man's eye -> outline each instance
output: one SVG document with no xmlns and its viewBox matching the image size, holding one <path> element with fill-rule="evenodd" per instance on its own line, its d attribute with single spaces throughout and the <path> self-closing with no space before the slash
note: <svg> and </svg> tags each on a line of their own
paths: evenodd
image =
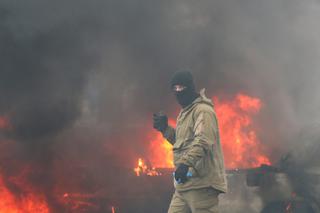
<svg viewBox="0 0 320 213">
<path fill-rule="evenodd" d="M 186 87 L 181 85 L 176 85 L 173 87 L 173 91 L 175 92 L 179 92 L 183 91 Z"/>
</svg>

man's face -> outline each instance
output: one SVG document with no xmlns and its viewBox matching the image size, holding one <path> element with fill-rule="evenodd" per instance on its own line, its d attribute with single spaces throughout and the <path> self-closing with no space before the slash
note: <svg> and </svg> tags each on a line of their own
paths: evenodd
<svg viewBox="0 0 320 213">
<path fill-rule="evenodd" d="M 182 85 L 173 85 L 172 89 L 174 93 L 178 93 L 181 92 L 186 89 L 186 87 Z"/>
<path fill-rule="evenodd" d="M 190 95 L 189 93 L 191 92 L 188 92 L 188 88 L 186 86 L 177 84 L 172 86 L 172 90 L 179 104 L 183 107 L 184 107 L 189 104 Z"/>
</svg>

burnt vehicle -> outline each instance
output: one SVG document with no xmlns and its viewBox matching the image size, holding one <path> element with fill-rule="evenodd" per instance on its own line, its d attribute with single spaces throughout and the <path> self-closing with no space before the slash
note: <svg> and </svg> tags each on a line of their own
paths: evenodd
<svg viewBox="0 0 320 213">
<path fill-rule="evenodd" d="M 284 168 L 266 165 L 262 165 L 261 167 L 253 169 L 247 170 L 247 185 L 251 187 L 259 187 L 258 193 L 263 201 L 264 205 L 261 213 L 276 213 L 280 212 L 291 213 L 319 213 L 319 195 L 317 191 L 319 191 L 320 170 L 308 170 L 298 174 Z"/>
<path fill-rule="evenodd" d="M 264 204 L 262 213 L 275 213 L 279 212 L 296 213 L 316 213 L 320 212 L 320 138 L 319 134 L 320 124 L 316 124 L 303 129 L 297 137 L 296 143 L 292 145 L 292 150 L 282 157 L 278 163 L 274 166 L 262 165 L 258 168 L 250 169 L 247 171 L 246 180 L 248 186 L 260 188 L 258 191 Z"/>
<path fill-rule="evenodd" d="M 296 137 L 295 143 L 292 144 L 291 151 L 282 157 L 276 165 L 272 166 L 263 165 L 258 168 L 247 170 L 247 185 L 253 187 L 259 187 L 259 193 L 264 204 L 262 213 L 275 213 L 279 212 L 296 213 L 320 213 L 320 147 L 320 124 L 315 124 L 309 125 L 300 132 Z"/>
</svg>

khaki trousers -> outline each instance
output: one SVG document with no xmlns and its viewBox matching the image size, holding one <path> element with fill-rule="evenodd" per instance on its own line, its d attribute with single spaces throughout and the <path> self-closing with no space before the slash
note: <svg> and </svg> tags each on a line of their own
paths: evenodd
<svg viewBox="0 0 320 213">
<path fill-rule="evenodd" d="M 218 213 L 218 198 L 219 192 L 210 186 L 209 188 L 194 189 L 186 191 L 180 192 L 176 190 L 174 194 L 173 195 L 169 208 L 168 213 Z"/>
</svg>

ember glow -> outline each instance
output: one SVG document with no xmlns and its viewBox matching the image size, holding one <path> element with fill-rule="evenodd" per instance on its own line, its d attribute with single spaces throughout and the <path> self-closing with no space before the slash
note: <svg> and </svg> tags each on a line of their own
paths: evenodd
<svg viewBox="0 0 320 213">
<path fill-rule="evenodd" d="M 10 129 L 11 126 L 8 118 L 4 116 L 0 116 L 0 129 Z"/>
<path fill-rule="evenodd" d="M 161 174 L 161 173 L 157 171 L 155 167 L 153 167 L 149 168 L 140 157 L 138 160 L 138 164 L 136 168 L 134 168 L 134 172 L 136 173 L 136 176 L 146 175 L 147 176 L 160 176 Z"/>
<path fill-rule="evenodd" d="M 49 213 L 50 210 L 46 194 L 43 190 L 36 186 L 30 181 L 39 171 L 36 166 L 33 167 L 32 165 L 24 161 L 22 162 L 17 159 L 13 160 L 9 157 L 16 156 L 17 147 L 17 143 L 12 140 L 0 140 L 0 154 L 1 158 L 0 163 L 0 213 Z M 8 168 L 12 173 L 8 174 Z"/>
<path fill-rule="evenodd" d="M 89 212 L 93 210 L 95 211 L 99 209 L 99 206 L 96 204 L 90 201 L 90 199 L 94 199 L 100 197 L 96 194 L 92 194 L 78 193 L 65 193 L 62 195 L 62 199 L 61 201 L 68 210 L 68 212 Z"/>
<path fill-rule="evenodd" d="M 8 189 L 4 183 L 3 179 L 4 178 L 0 177 L 0 213 L 48 213 L 50 212 L 44 196 L 33 192 L 27 191 L 22 195 L 17 196 Z"/>
<path fill-rule="evenodd" d="M 232 101 L 222 101 L 218 98 L 214 97 L 215 109 L 219 123 L 221 138 L 225 159 L 225 164 L 228 169 L 257 167 L 263 164 L 270 165 L 270 161 L 264 153 L 264 149 L 263 145 L 259 140 L 255 131 L 255 126 L 252 117 L 259 112 L 262 106 L 262 103 L 260 99 L 251 97 L 243 94 L 238 94 Z"/>
<path fill-rule="evenodd" d="M 134 170 L 136 174 L 136 176 L 140 176 L 142 174 L 140 173 L 145 173 L 147 169 L 147 167 L 148 166 L 144 165 L 144 163 L 140 157 L 138 160 L 138 165 L 135 169 L 134 167 Z"/>
</svg>

